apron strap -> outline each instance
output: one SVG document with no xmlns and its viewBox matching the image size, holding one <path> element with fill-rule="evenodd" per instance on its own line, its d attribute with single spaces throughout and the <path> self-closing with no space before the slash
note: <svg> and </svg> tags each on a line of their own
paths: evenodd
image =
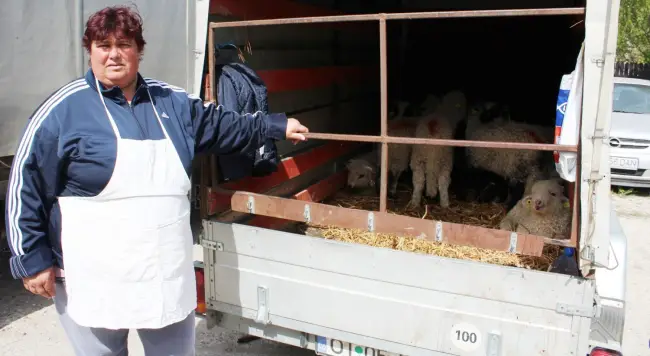
<svg viewBox="0 0 650 356">
<path fill-rule="evenodd" d="M 102 103 L 104 107 L 109 120 L 115 134 L 117 138 L 121 138 L 119 131 L 115 122 L 112 116 L 107 108 L 105 101 L 101 92 L 101 88 L 99 84 L 98 80 L 95 76 L 95 82 L 97 90 L 100 100 Z"/>
</svg>

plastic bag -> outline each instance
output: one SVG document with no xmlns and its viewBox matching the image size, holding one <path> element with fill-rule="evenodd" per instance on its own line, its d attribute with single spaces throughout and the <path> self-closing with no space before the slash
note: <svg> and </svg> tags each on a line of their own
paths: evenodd
<svg viewBox="0 0 650 356">
<path fill-rule="evenodd" d="M 555 144 L 568 145 L 577 145 L 579 138 L 579 124 L 581 117 L 584 68 L 584 43 L 582 44 L 577 60 L 575 68 L 573 72 L 562 77 L 559 90 L 556 111 L 555 140 Z M 574 183 L 576 177 L 577 152 L 559 152 L 555 151 L 554 156 L 556 169 L 561 178 Z"/>
</svg>

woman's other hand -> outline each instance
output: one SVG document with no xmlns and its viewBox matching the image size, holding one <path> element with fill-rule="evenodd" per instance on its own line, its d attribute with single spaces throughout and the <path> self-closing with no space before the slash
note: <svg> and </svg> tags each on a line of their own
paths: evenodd
<svg viewBox="0 0 650 356">
<path fill-rule="evenodd" d="M 55 296 L 55 286 L 54 288 L 55 275 L 53 267 L 51 267 L 42 271 L 33 276 L 29 277 L 23 279 L 23 284 L 26 289 L 34 294 L 42 296 L 49 299 Z"/>
<path fill-rule="evenodd" d="M 287 119 L 286 135 L 286 139 L 291 141 L 295 144 L 301 141 L 305 141 L 306 137 L 301 133 L 307 133 L 309 132 L 308 128 L 301 124 L 298 120 L 291 118 Z"/>
</svg>

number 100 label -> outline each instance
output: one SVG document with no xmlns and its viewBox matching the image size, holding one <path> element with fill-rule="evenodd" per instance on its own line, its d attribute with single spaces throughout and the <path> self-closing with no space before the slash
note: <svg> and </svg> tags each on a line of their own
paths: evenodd
<svg viewBox="0 0 650 356">
<path fill-rule="evenodd" d="M 475 326 L 471 324 L 465 323 L 454 324 L 450 331 L 450 337 L 453 344 L 455 346 L 459 349 L 464 351 L 469 352 L 476 350 L 481 346 L 482 340 L 482 336 L 480 330 Z"/>
</svg>

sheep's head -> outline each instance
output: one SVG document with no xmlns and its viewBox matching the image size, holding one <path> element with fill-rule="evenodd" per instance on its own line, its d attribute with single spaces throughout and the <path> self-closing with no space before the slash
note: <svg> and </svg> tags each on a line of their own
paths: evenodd
<svg viewBox="0 0 650 356">
<path fill-rule="evenodd" d="M 535 214 L 544 215 L 550 214 L 568 208 L 569 200 L 564 195 L 564 189 L 556 179 L 538 181 L 533 184 L 531 190 L 531 194 L 524 197 L 523 202 L 528 209 Z"/>
<path fill-rule="evenodd" d="M 510 120 L 510 113 L 509 108 L 505 105 L 490 101 L 483 102 L 477 102 L 472 105 L 468 112 L 468 122 L 472 122 L 473 124 L 495 122 L 504 122 Z"/>
<path fill-rule="evenodd" d="M 359 188 L 374 187 L 376 182 L 375 181 L 376 167 L 366 160 L 362 159 L 352 159 L 348 161 L 346 166 L 348 170 L 348 178 L 347 183 L 349 187 L 354 188 Z"/>
<path fill-rule="evenodd" d="M 435 95 L 431 94 L 429 94 L 420 106 L 420 114 L 423 115 L 427 115 L 433 113 L 436 109 L 440 103 L 440 99 Z"/>
<path fill-rule="evenodd" d="M 465 95 L 461 91 L 455 90 L 448 93 L 443 97 L 441 102 L 439 106 L 441 113 L 447 116 L 455 122 L 461 121 L 466 117 L 467 113 L 467 100 Z"/>
<path fill-rule="evenodd" d="M 474 102 L 470 107 L 468 111 L 467 119 L 468 123 L 471 123 L 478 124 L 485 110 L 485 107 L 486 103 L 482 102 Z"/>
</svg>

